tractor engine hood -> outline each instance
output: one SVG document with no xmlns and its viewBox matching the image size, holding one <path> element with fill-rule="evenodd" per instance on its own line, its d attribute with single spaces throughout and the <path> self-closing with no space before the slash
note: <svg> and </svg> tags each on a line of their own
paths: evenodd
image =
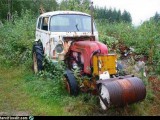
<svg viewBox="0 0 160 120">
<path fill-rule="evenodd" d="M 108 49 L 106 45 L 97 41 L 76 41 L 74 42 L 73 42 L 70 48 L 71 51 L 77 52 L 81 53 L 81 55 L 84 59 L 84 72 L 87 74 L 91 74 L 91 68 L 92 60 L 92 56 L 97 53 L 105 55 L 109 54 L 108 53 Z"/>
</svg>

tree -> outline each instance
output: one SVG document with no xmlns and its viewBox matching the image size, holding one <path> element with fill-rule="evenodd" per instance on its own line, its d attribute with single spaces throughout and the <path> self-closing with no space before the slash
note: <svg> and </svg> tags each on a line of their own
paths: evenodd
<svg viewBox="0 0 160 120">
<path fill-rule="evenodd" d="M 131 16 L 129 12 L 125 11 L 121 14 L 121 12 L 119 9 L 118 12 L 115 8 L 114 11 L 112 8 L 106 9 L 106 7 L 102 8 L 96 7 L 95 10 L 95 18 L 97 19 L 101 19 L 106 20 L 110 22 L 119 22 L 123 21 L 131 23 L 132 21 L 132 20 Z"/>
<path fill-rule="evenodd" d="M 122 21 L 131 23 L 132 21 L 130 13 L 125 10 L 124 11 L 122 14 L 122 18 L 121 16 L 122 20 Z"/>
<path fill-rule="evenodd" d="M 121 13 L 121 12 L 122 11 L 118 10 L 117 17 L 117 22 L 120 22 L 121 20 L 121 15 L 122 17 Z"/>
<path fill-rule="evenodd" d="M 56 1 L 57 0 L 28 0 L 30 1 L 26 0 L 0 0 L 0 20 L 1 18 L 3 22 L 4 21 L 7 19 L 7 15 L 10 8 L 10 12 L 13 13 L 16 11 L 18 13 L 18 17 L 19 15 L 20 17 L 22 10 L 30 10 L 28 9 L 32 10 L 33 14 L 39 14 L 39 11 L 40 5 L 44 5 L 43 6 L 46 11 L 51 11 L 56 10 L 58 5 Z M 10 1 L 10 5 L 8 7 L 8 1 Z"/>
<path fill-rule="evenodd" d="M 117 21 L 118 13 L 115 8 L 112 12 L 112 16 L 111 19 L 112 17 L 112 22 L 116 22 Z"/>
<path fill-rule="evenodd" d="M 89 7 L 90 1 L 88 0 L 62 0 L 62 1 L 59 5 L 59 10 L 64 10 L 79 11 L 89 13 L 90 13 Z"/>
<path fill-rule="evenodd" d="M 156 12 L 153 18 L 157 23 L 160 19 L 160 14 L 159 16 L 158 12 Z"/>
</svg>

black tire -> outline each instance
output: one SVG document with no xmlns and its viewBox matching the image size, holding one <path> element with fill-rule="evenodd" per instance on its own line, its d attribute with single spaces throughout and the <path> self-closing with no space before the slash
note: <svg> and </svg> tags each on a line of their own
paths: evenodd
<svg viewBox="0 0 160 120">
<path fill-rule="evenodd" d="M 32 56 L 33 58 L 33 69 L 35 73 L 37 73 L 42 70 L 43 70 L 43 62 L 44 54 L 43 47 L 41 43 L 35 43 L 33 46 Z"/>
<path fill-rule="evenodd" d="M 70 95 L 77 96 L 79 92 L 79 89 L 78 84 L 74 75 L 73 72 L 68 69 L 65 71 L 64 78 L 65 76 L 65 83 L 67 91 Z"/>
</svg>

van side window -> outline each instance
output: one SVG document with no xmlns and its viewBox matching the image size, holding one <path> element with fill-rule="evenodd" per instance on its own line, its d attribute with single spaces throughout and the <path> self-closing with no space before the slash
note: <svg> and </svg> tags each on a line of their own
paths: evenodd
<svg viewBox="0 0 160 120">
<path fill-rule="evenodd" d="M 42 28 L 41 27 L 41 24 L 42 18 L 39 18 L 38 25 L 38 29 Z"/>
<path fill-rule="evenodd" d="M 48 17 L 43 17 L 41 29 L 44 30 L 48 31 L 48 19 L 49 21 Z"/>
</svg>

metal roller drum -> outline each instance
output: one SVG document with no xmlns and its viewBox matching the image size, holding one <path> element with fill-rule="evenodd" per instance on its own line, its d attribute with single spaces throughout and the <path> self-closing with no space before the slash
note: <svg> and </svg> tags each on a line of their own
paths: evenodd
<svg viewBox="0 0 160 120">
<path fill-rule="evenodd" d="M 111 78 L 108 82 L 107 80 L 100 81 L 99 80 L 98 85 L 99 83 L 108 90 L 109 94 L 110 101 L 110 105 L 119 106 L 124 106 L 128 104 L 135 103 L 143 100 L 144 98 L 145 100 L 146 93 L 146 89 L 144 84 L 142 80 L 136 77 L 128 77 L 121 79 L 117 78 L 116 80 L 114 77 L 113 81 Z M 101 95 L 105 95 L 104 94 L 104 90 L 103 93 L 101 90 Z M 104 99 L 106 98 L 103 96 L 103 100 Z"/>
</svg>

